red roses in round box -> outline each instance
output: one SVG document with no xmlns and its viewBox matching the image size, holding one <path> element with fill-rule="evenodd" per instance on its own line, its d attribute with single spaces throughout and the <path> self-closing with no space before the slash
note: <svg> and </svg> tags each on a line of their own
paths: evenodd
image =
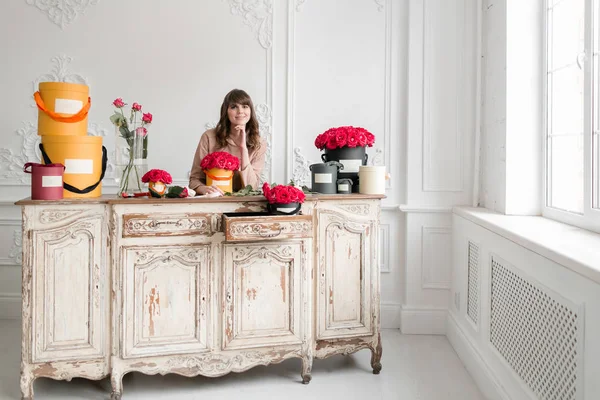
<svg viewBox="0 0 600 400">
<path fill-rule="evenodd" d="M 201 161 L 200 165 L 203 170 L 209 170 L 215 168 L 227 170 L 234 171 L 239 169 L 240 163 L 238 157 L 234 156 L 229 153 L 225 152 L 214 152 L 205 156 Z"/>
<path fill-rule="evenodd" d="M 364 128 L 349 126 L 341 126 L 343 127 L 331 128 L 316 137 L 315 141 L 315 145 L 318 149 L 323 150 L 325 149 L 332 150 L 339 148 L 347 147 L 351 148 L 358 147 L 372 147 L 375 141 L 375 136 Z"/>
<path fill-rule="evenodd" d="M 276 185 L 272 187 L 266 182 L 262 186 L 263 194 L 270 204 L 282 204 L 299 203 L 303 203 L 305 199 L 305 195 L 303 191 L 293 186 L 289 185 Z"/>
</svg>

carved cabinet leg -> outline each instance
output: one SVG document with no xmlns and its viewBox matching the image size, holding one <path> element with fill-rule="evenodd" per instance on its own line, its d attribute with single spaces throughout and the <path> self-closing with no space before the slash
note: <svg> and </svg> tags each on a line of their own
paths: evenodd
<svg viewBox="0 0 600 400">
<path fill-rule="evenodd" d="M 313 356 L 302 357 L 302 383 L 304 384 L 308 384 L 311 380 L 312 377 L 311 374 L 313 360 Z"/>
<path fill-rule="evenodd" d="M 371 361 L 371 365 L 373 369 L 373 374 L 379 374 L 382 368 L 381 360 L 382 354 L 381 334 L 379 334 L 378 337 L 378 343 L 375 349 L 371 349 L 372 353 Z"/>
<path fill-rule="evenodd" d="M 22 400 L 33 400 L 34 393 L 33 390 L 33 385 L 35 378 L 32 373 L 28 371 L 22 370 L 21 372 L 20 385 L 22 396 Z"/>
<path fill-rule="evenodd" d="M 122 381 L 123 375 L 121 374 L 113 373 L 111 376 L 111 383 L 112 389 L 111 396 L 111 400 L 120 400 L 122 395 Z"/>
</svg>

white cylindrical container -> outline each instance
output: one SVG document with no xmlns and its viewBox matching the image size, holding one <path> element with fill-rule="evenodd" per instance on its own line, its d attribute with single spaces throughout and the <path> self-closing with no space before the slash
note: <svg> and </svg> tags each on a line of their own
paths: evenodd
<svg viewBox="0 0 600 400">
<path fill-rule="evenodd" d="M 359 166 L 359 193 L 364 194 L 385 194 L 385 187 L 386 173 L 385 166 Z"/>
</svg>

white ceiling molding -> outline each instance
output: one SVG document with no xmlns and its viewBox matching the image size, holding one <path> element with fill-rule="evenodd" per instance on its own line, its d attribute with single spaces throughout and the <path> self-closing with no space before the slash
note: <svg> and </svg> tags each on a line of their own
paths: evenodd
<svg viewBox="0 0 600 400">
<path fill-rule="evenodd" d="M 268 49 L 272 47 L 273 23 L 273 5 L 272 0 L 227 0 L 229 4 L 231 13 L 242 17 L 245 24 L 250 27 L 252 31 L 256 36 L 260 44 L 264 49 Z"/>
<path fill-rule="evenodd" d="M 76 20 L 79 16 L 84 14 L 87 8 L 92 5 L 96 5 L 100 0 L 26 0 L 27 4 L 35 7 L 47 15 L 48 19 L 62 29 Z"/>
</svg>

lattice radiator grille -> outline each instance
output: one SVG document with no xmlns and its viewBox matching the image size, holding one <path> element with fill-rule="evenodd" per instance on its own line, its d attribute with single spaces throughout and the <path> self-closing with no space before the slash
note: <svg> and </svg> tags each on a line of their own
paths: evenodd
<svg viewBox="0 0 600 400">
<path fill-rule="evenodd" d="M 578 400 L 582 394 L 578 394 L 578 368 L 583 362 L 580 336 L 582 315 L 578 315 L 577 309 L 564 300 L 537 285 L 532 284 L 506 267 L 504 261 L 493 257 L 491 272 L 491 305 L 490 338 L 492 344 L 540 400 Z"/>
<path fill-rule="evenodd" d="M 468 256 L 468 282 L 467 305 L 467 316 L 477 325 L 479 313 L 479 248 L 477 244 L 469 241 Z"/>
</svg>

